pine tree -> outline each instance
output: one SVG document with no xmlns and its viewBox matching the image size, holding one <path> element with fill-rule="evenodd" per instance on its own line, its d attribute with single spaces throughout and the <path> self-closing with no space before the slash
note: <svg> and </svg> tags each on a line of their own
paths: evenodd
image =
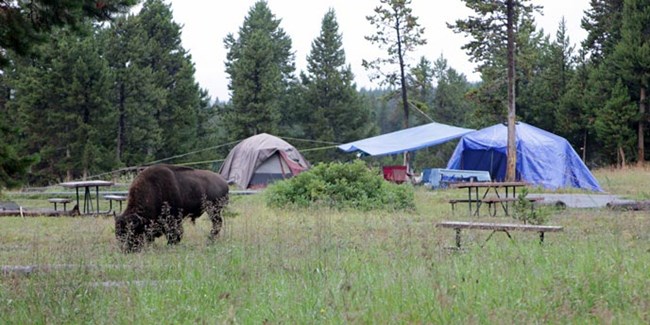
<svg viewBox="0 0 650 325">
<path fill-rule="evenodd" d="M 647 113 L 647 95 L 650 83 L 650 2 L 645 0 L 625 0 L 622 19 L 621 40 L 616 46 L 613 55 L 613 59 L 618 69 L 618 71 L 628 83 L 630 89 L 634 89 L 638 91 L 638 107 L 639 119 L 637 125 L 637 162 L 641 167 L 645 161 L 645 125 L 648 118 Z"/>
<path fill-rule="evenodd" d="M 586 161 L 587 151 L 591 146 L 588 142 L 592 137 L 587 136 L 593 130 L 592 123 L 593 119 L 588 116 L 589 109 L 587 104 L 590 69 L 585 57 L 586 52 L 582 49 L 578 55 L 576 60 L 577 64 L 571 75 L 567 83 L 565 92 L 560 100 L 560 105 L 555 113 L 556 129 L 559 135 L 564 137 L 581 152 L 583 161 Z"/>
<path fill-rule="evenodd" d="M 112 26 L 102 32 L 104 50 L 115 79 L 115 83 L 111 90 L 112 105 L 116 115 L 113 126 L 115 134 L 114 146 L 115 160 L 120 167 L 141 165 L 146 162 L 155 160 L 158 151 L 162 144 L 162 129 L 155 118 L 154 113 L 160 107 L 164 105 L 166 95 L 157 85 L 155 81 L 156 76 L 150 66 L 138 63 L 147 52 L 145 48 L 147 36 L 134 16 L 118 19 Z"/>
<path fill-rule="evenodd" d="M 426 40 L 423 36 L 424 28 L 418 24 L 418 18 L 414 16 L 410 7 L 412 0 L 380 0 L 380 5 L 374 9 L 374 15 L 365 17 L 378 32 L 364 38 L 386 50 L 388 56 L 370 61 L 363 59 L 362 64 L 364 68 L 372 72 L 371 79 L 381 79 L 381 85 L 388 85 L 392 87 L 398 87 L 400 91 L 401 104 L 403 109 L 403 128 L 409 128 L 409 113 L 408 88 L 406 76 L 409 70 L 408 54 L 412 52 L 419 46 L 426 44 Z"/>
<path fill-rule="evenodd" d="M 87 25 L 85 33 L 80 34 L 63 30 L 56 32 L 57 42 L 46 43 L 41 50 L 42 56 L 31 64 L 20 68 L 15 85 L 15 98 L 12 104 L 17 105 L 17 110 L 24 118 L 24 128 L 29 140 L 28 152 L 39 152 L 41 160 L 34 168 L 34 174 L 45 180 L 54 181 L 83 177 L 111 166 L 111 161 L 106 153 L 107 139 L 112 136 L 106 127 L 115 116 L 111 113 L 107 91 L 111 88 L 112 80 L 108 65 L 100 53 L 100 47 L 92 35 L 92 27 Z"/>
<path fill-rule="evenodd" d="M 5 50 L 11 50 L 22 56 L 31 53 L 33 46 L 48 40 L 48 34 L 53 28 L 65 26 L 82 28 L 83 22 L 88 18 L 94 20 L 102 21 L 111 19 L 114 14 L 124 12 L 137 3 L 137 0 L 71 0 L 67 1 L 33 0 L 31 1 L 0 1 L 0 25 L 3 29 L 0 35 L 0 68 L 9 63 L 5 55 Z"/>
<path fill-rule="evenodd" d="M 633 147 L 635 139 L 635 135 L 631 126 L 636 118 L 636 109 L 630 100 L 629 96 L 629 92 L 620 79 L 612 90 L 610 98 L 606 101 L 604 105 L 597 113 L 594 126 L 597 135 L 601 140 L 604 145 L 604 149 L 608 152 L 615 153 L 617 165 L 623 168 L 626 166 L 627 158 L 626 152 L 629 152 Z"/>
<path fill-rule="evenodd" d="M 507 77 L 507 92 L 508 152 L 516 152 L 515 141 L 515 119 L 516 115 L 515 94 L 515 54 L 517 50 L 515 42 L 516 35 L 515 28 L 522 20 L 529 19 L 531 12 L 538 8 L 532 5 L 527 5 L 528 0 L 507 0 L 503 1 L 483 0 L 463 0 L 467 7 L 478 13 L 479 17 L 471 17 L 466 20 L 458 20 L 453 24 L 447 25 L 458 33 L 462 32 L 475 38 L 463 47 L 475 62 L 480 62 L 479 71 L 496 61 L 501 54 L 505 52 Z M 515 180 L 516 155 L 507 155 L 506 180 Z"/>
<path fill-rule="evenodd" d="M 322 22 L 320 35 L 312 43 L 311 51 L 307 58 L 307 75 L 303 76 L 305 113 L 304 128 L 307 138 L 323 142 L 336 143 L 344 143 L 367 137 L 373 130 L 369 111 L 364 105 L 354 83 L 354 79 L 350 66 L 346 64 L 344 51 L 342 47 L 342 37 L 338 30 L 338 25 L 334 10 L 329 10 L 325 15 Z M 336 155 L 334 150 L 330 152 L 310 153 L 311 160 L 316 161 L 332 160 Z"/>
<path fill-rule="evenodd" d="M 154 77 L 153 81 L 157 87 L 164 95 L 162 105 L 158 106 L 154 113 L 158 126 L 162 129 L 160 146 L 155 154 L 157 158 L 161 159 L 188 152 L 197 148 L 198 143 L 196 126 L 199 122 L 198 117 L 202 101 L 200 88 L 194 78 L 195 69 L 190 56 L 181 43 L 181 27 L 173 21 L 173 16 L 169 4 L 165 4 L 162 0 L 147 0 L 144 4 L 142 10 L 134 19 L 145 34 L 143 55 L 134 59 L 137 65 L 150 68 Z"/>
<path fill-rule="evenodd" d="M 292 81 L 295 68 L 291 48 L 291 40 L 280 26 L 280 22 L 269 9 L 266 1 L 258 1 L 250 9 L 238 34 L 237 38 L 231 33 L 223 40 L 227 51 L 226 72 L 230 77 L 229 88 L 231 95 L 231 104 L 224 107 L 224 115 L 223 122 L 231 140 L 239 140 L 261 133 L 276 133 L 281 120 L 281 104 Z"/>
<path fill-rule="evenodd" d="M 464 74 L 458 73 L 456 70 L 449 66 L 447 60 L 441 55 L 434 63 L 434 75 L 437 85 L 434 97 L 434 119 L 439 122 L 453 125 L 466 127 L 475 125 L 471 120 L 476 110 L 476 104 L 466 98 L 473 87 L 467 80 Z"/>
<path fill-rule="evenodd" d="M 606 57 L 613 52 L 615 46 L 620 39 L 620 32 L 622 20 L 623 4 L 624 0 L 590 0 L 590 8 L 585 13 L 585 17 L 582 18 L 581 24 L 582 28 L 588 32 L 586 39 L 582 41 L 582 48 L 586 49 L 594 62 L 599 63 Z"/>
<path fill-rule="evenodd" d="M 117 13 L 124 12 L 138 1 L 132 0 L 105 0 L 101 1 L 89 0 L 61 1 L 43 1 L 37 0 L 28 2 L 20 1 L 1 1 L 0 6 L 0 25 L 2 29 L 0 36 L 0 68 L 5 76 L 9 70 L 15 70 L 7 56 L 13 52 L 17 56 L 11 61 L 16 62 L 22 57 L 35 54 L 34 47 L 50 39 L 49 34 L 53 28 L 64 26 L 82 28 L 83 22 L 87 19 L 102 21 L 110 19 Z M 0 176 L 0 192 L 3 187 L 10 185 L 14 186 L 19 184 L 19 180 L 25 178 L 29 166 L 37 160 L 36 156 L 23 153 L 20 143 L 12 143 L 8 140 L 14 138 L 10 135 L 21 131 L 8 124 L 8 106 L 3 103 L 0 108 L 0 136 L 1 140 L 0 145 L 0 174 L 9 176 Z"/>
<path fill-rule="evenodd" d="M 409 100 L 413 106 L 418 112 L 415 116 L 420 120 L 426 123 L 431 122 L 432 116 L 433 99 L 435 94 L 435 89 L 433 85 L 434 75 L 434 69 L 430 61 L 423 57 L 421 57 L 417 65 L 411 69 L 410 73 L 407 77 L 411 86 L 408 93 Z"/>
</svg>

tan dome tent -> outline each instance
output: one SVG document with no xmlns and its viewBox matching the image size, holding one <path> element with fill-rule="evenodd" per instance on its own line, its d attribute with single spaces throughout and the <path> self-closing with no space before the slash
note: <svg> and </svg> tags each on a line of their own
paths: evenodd
<svg viewBox="0 0 650 325">
<path fill-rule="evenodd" d="M 268 184 L 276 180 L 289 178 L 309 168 L 310 164 L 295 147 L 283 140 L 270 134 L 263 133 L 243 140 L 231 150 L 220 168 L 220 174 L 230 183 L 234 183 L 243 189 L 257 189 L 266 187 Z"/>
</svg>

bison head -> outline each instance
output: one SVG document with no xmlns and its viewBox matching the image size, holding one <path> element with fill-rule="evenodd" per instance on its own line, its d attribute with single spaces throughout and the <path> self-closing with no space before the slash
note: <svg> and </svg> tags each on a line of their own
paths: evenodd
<svg viewBox="0 0 650 325">
<path fill-rule="evenodd" d="M 132 213 L 125 213 L 115 217 L 115 235 L 121 250 L 126 253 L 135 252 L 139 252 L 143 247 L 145 239 L 145 224 L 143 220 L 139 215 Z"/>
</svg>

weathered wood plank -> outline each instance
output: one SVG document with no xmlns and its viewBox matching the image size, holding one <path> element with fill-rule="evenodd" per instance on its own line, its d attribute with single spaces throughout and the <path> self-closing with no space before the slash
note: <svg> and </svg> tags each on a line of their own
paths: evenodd
<svg viewBox="0 0 650 325">
<path fill-rule="evenodd" d="M 495 223 L 470 222 L 454 221 L 445 221 L 437 224 L 436 227 L 459 229 L 480 229 L 484 230 L 507 231 L 513 230 L 542 232 L 557 232 L 563 230 L 563 226 L 534 225 L 526 224 L 517 224 Z"/>
</svg>

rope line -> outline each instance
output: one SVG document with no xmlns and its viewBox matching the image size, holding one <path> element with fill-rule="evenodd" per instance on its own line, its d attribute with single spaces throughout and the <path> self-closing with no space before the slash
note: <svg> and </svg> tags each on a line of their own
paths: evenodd
<svg viewBox="0 0 650 325">
<path fill-rule="evenodd" d="M 288 137 L 282 137 L 280 138 L 286 139 L 298 141 L 308 142 L 317 143 L 327 144 L 336 145 L 340 145 L 340 143 L 327 141 L 318 140 L 304 139 Z"/>
</svg>

